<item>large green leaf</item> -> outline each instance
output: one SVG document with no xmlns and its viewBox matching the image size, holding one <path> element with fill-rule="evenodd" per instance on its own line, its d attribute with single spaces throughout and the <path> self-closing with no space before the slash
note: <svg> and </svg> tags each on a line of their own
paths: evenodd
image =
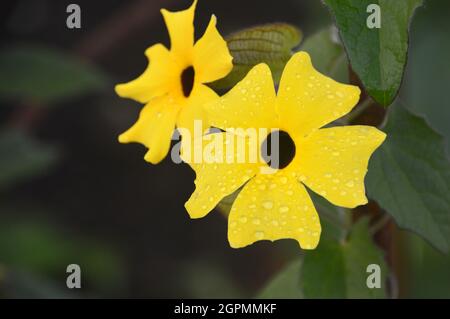
<svg viewBox="0 0 450 319">
<path fill-rule="evenodd" d="M 385 298 L 385 286 L 387 271 L 382 252 L 374 244 L 369 234 L 367 219 L 362 219 L 354 225 L 348 241 L 343 243 L 334 241 L 322 240 L 316 250 L 305 253 L 301 275 L 301 282 L 303 286 L 303 293 L 306 298 Z M 381 288 L 368 288 L 366 282 L 369 274 L 366 267 L 371 264 L 376 264 L 380 266 L 381 272 Z"/>
<path fill-rule="evenodd" d="M 408 42 L 408 32 L 409 22 L 416 8 L 422 4 L 422 0 L 323 0 L 329 7 L 334 17 L 351 63 L 352 69 L 357 73 L 368 92 L 377 102 L 385 106 L 391 104 L 399 90 L 407 58 Z M 380 6 L 381 20 L 381 28 L 371 28 L 367 26 L 367 20 L 370 14 L 366 11 L 370 4 L 376 4 Z"/>
<path fill-rule="evenodd" d="M 294 26 L 284 23 L 277 23 L 273 24 L 268 24 L 244 29 L 230 35 L 226 39 L 230 52 L 233 57 L 233 68 L 228 76 L 211 84 L 214 89 L 223 89 L 230 88 L 242 79 L 252 67 L 260 63 L 267 63 L 271 69 L 275 82 L 278 82 L 284 67 L 286 63 L 292 55 L 292 49 L 300 43 L 302 35 L 301 31 Z"/>
<path fill-rule="evenodd" d="M 256 298 L 267 299 L 280 299 L 284 298 L 289 299 L 299 299 L 303 298 L 303 294 L 301 289 L 300 278 L 300 273 L 302 264 L 302 260 L 295 260 L 290 263 L 274 277 L 260 293 Z"/>
<path fill-rule="evenodd" d="M 405 105 L 416 113 L 422 115 L 427 119 L 427 123 L 445 137 L 447 141 L 447 149 L 450 150 L 450 108 L 447 103 L 443 103 L 446 99 L 446 95 L 450 81 L 450 63 L 447 62 L 450 55 L 450 41 L 448 41 L 448 30 L 450 30 L 450 20 L 447 15 L 450 10 L 450 1 L 428 1 L 426 7 L 418 12 L 412 25 L 411 32 L 411 45 L 408 55 L 409 60 L 402 89 L 401 96 L 405 101 Z"/>
<path fill-rule="evenodd" d="M 48 48 L 31 46 L 21 46 L 6 49 L 0 52 L 0 97 L 7 98 L 19 98 L 34 99 L 40 102 L 53 102 L 62 98 L 68 98 L 102 88 L 106 83 L 105 77 L 94 67 L 81 61 L 75 57 L 69 54 Z"/>
<path fill-rule="evenodd" d="M 388 121 L 384 129 L 387 134 L 387 139 L 371 159 L 367 179 L 368 196 L 377 201 L 381 207 L 391 214 L 399 226 L 415 232 L 443 251 L 448 251 L 450 243 L 450 164 L 444 150 L 444 142 L 442 137 L 431 129 L 423 119 L 414 115 L 399 105 L 394 105 L 388 114 Z"/>
<path fill-rule="evenodd" d="M 6 188 L 24 180 L 46 172 L 51 165 L 55 163 L 58 155 L 57 150 L 53 147 L 39 143 L 21 131 L 15 130 L 5 130 L 0 133 L 0 189 Z"/>
</svg>

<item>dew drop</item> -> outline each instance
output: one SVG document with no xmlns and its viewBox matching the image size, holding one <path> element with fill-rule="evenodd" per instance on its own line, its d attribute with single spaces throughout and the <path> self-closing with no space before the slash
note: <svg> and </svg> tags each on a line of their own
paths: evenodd
<svg viewBox="0 0 450 319">
<path fill-rule="evenodd" d="M 246 223 L 247 221 L 247 217 L 243 216 L 239 218 L 239 221 L 242 223 Z"/>
<path fill-rule="evenodd" d="M 268 210 L 273 208 L 273 202 L 271 201 L 264 201 L 262 204 L 263 207 Z"/>
<path fill-rule="evenodd" d="M 280 214 L 281 213 L 285 213 L 289 211 L 289 207 L 285 206 L 281 206 L 279 209 Z"/>
<path fill-rule="evenodd" d="M 252 223 L 256 225 L 259 225 L 260 224 L 260 220 L 256 218 L 254 219 L 253 219 Z"/>
<path fill-rule="evenodd" d="M 264 238 L 264 232 L 258 231 L 254 233 L 254 235 L 257 239 L 261 239 Z"/>
</svg>

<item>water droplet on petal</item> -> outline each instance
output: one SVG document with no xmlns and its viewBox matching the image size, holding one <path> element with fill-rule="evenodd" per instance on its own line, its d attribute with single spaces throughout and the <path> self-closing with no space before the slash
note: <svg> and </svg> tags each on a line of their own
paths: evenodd
<svg viewBox="0 0 450 319">
<path fill-rule="evenodd" d="M 289 211 L 289 207 L 285 206 L 281 206 L 279 209 L 280 214 L 281 213 L 285 213 Z"/>
<path fill-rule="evenodd" d="M 348 181 L 346 184 L 346 186 L 352 188 L 350 187 L 354 187 L 354 182 L 352 181 Z"/>
<path fill-rule="evenodd" d="M 265 209 L 269 209 L 268 210 L 273 208 L 273 202 L 271 201 L 264 201 L 262 204 L 262 205 Z"/>
<path fill-rule="evenodd" d="M 256 234 L 254 234 L 257 239 L 263 239 L 264 237 L 264 232 L 258 231 L 256 232 L 254 233 Z"/>
</svg>

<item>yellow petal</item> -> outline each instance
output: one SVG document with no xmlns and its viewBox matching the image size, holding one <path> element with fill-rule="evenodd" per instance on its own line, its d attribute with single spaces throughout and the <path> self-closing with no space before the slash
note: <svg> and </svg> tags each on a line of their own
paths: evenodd
<svg viewBox="0 0 450 319">
<path fill-rule="evenodd" d="M 142 103 L 148 103 L 152 98 L 163 95 L 170 91 L 174 85 L 174 81 L 178 80 L 179 71 L 177 71 L 177 67 L 172 58 L 169 51 L 161 44 L 156 44 L 146 50 L 146 54 L 149 60 L 149 64 L 144 73 L 134 80 L 124 84 L 118 84 L 115 88 L 117 94 L 122 97 L 131 98 Z"/>
<path fill-rule="evenodd" d="M 227 145 L 232 144 L 225 141 L 232 141 L 235 146 L 239 143 L 245 145 L 247 152 L 249 149 L 247 138 L 227 133 L 216 133 L 209 134 L 200 139 L 203 141 L 203 163 L 194 163 L 190 161 L 189 165 L 196 171 L 196 178 L 195 183 L 196 187 L 194 192 L 186 203 L 185 206 L 191 218 L 201 218 L 214 209 L 221 199 L 232 193 L 240 187 L 258 171 L 258 164 L 250 162 L 248 152 L 242 160 L 238 160 L 239 152 L 232 152 L 231 159 L 227 161 Z M 208 145 L 213 146 L 214 144 L 218 146 L 214 151 L 208 152 L 214 148 L 208 148 Z M 202 147 L 197 143 L 197 150 Z M 212 156 L 205 155 L 210 153 Z M 229 150 L 235 150 L 234 148 Z"/>
<path fill-rule="evenodd" d="M 175 53 L 178 58 L 186 62 L 192 59 L 192 51 L 194 43 L 194 18 L 197 0 L 194 0 L 191 6 L 185 10 L 175 12 L 171 12 L 165 9 L 160 10 L 163 16 L 169 33 L 171 44 L 171 51 Z"/>
<path fill-rule="evenodd" d="M 205 107 L 209 114 L 212 125 L 223 129 L 230 128 L 256 128 L 265 127 L 269 128 L 277 126 L 277 117 L 275 111 L 275 91 L 272 76 L 269 67 L 265 64 L 259 64 L 251 69 L 244 79 L 234 86 L 230 91 L 220 98 L 217 102 L 206 104 Z"/>
<path fill-rule="evenodd" d="M 221 36 L 216 28 L 216 17 L 213 15 L 207 28 L 203 36 L 196 43 L 194 47 L 193 62 L 195 70 L 195 78 L 202 83 L 208 83 L 224 77 L 230 72 L 233 66 L 232 63 L 232 57 L 229 52 L 226 41 Z"/>
<path fill-rule="evenodd" d="M 373 127 L 367 126 L 345 126 L 322 129 L 316 131 L 299 143 L 298 165 L 302 182 L 314 191 L 336 205 L 350 208 L 367 203 L 367 199 L 365 195 L 364 180 L 368 165 L 369 158 L 385 139 L 386 134 Z"/>
<path fill-rule="evenodd" d="M 219 97 L 213 90 L 206 86 L 201 84 L 196 84 L 193 89 L 191 94 L 187 100 L 186 103 L 180 111 L 177 121 L 177 127 L 181 128 L 185 128 L 189 130 L 193 133 L 193 126 L 195 120 L 201 120 L 203 129 L 207 129 L 209 126 L 208 117 L 206 112 L 204 109 L 204 104 L 217 100 Z"/>
<path fill-rule="evenodd" d="M 298 134 L 305 135 L 341 117 L 346 114 L 355 106 L 359 99 L 360 91 L 358 87 L 339 83 L 323 75 L 314 69 L 309 56 L 306 52 L 298 52 L 290 59 L 286 65 L 282 75 L 278 92 L 278 111 L 281 117 L 281 122 L 283 126 L 289 130 Z"/>
<path fill-rule="evenodd" d="M 319 242 L 321 230 L 319 218 L 314 206 L 305 188 L 296 180 L 281 173 L 266 175 L 258 175 L 247 183 L 239 194 L 230 211 L 228 229 L 228 237 L 231 247 L 238 248 L 246 246 L 260 240 L 275 240 L 289 238 L 297 240 L 303 249 L 314 249 Z"/>
<path fill-rule="evenodd" d="M 142 144 L 149 148 L 149 149 L 144 158 L 145 160 L 154 164 L 158 163 L 167 155 L 170 145 L 171 139 L 174 129 L 179 106 L 174 103 L 172 98 L 168 96 L 155 98 L 143 108 L 136 123 L 128 130 L 119 136 L 119 142 L 124 143 L 137 142 Z"/>
</svg>

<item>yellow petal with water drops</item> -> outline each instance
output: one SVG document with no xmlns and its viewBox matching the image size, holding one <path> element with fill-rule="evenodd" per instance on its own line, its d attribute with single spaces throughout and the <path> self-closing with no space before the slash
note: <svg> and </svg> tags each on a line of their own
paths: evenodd
<svg viewBox="0 0 450 319">
<path fill-rule="evenodd" d="M 196 141 L 196 147 L 192 154 L 192 160 L 187 160 L 196 173 L 195 183 L 196 187 L 194 192 L 186 203 L 185 206 L 191 218 L 200 218 L 211 212 L 221 199 L 235 191 L 256 174 L 259 169 L 254 151 L 247 138 L 233 134 L 227 133 L 212 133 L 204 136 Z M 195 155 L 202 155 L 202 162 L 196 161 Z M 183 152 L 183 159 L 185 159 L 185 152 Z"/>
<path fill-rule="evenodd" d="M 228 49 L 227 44 L 216 28 L 216 17 L 213 15 L 207 28 L 203 36 L 195 43 L 193 57 L 196 80 L 202 83 L 208 83 L 224 77 L 230 72 L 233 67 L 232 62 L 232 57 Z"/>
<path fill-rule="evenodd" d="M 258 175 L 247 183 L 239 194 L 232 207 L 230 212 L 228 226 L 228 237 L 231 247 L 236 248 L 244 247 L 260 240 L 275 240 L 289 238 L 297 240 L 303 249 L 314 249 L 319 242 L 321 230 L 319 218 L 314 206 L 305 188 L 294 178 L 281 173 Z"/>
<path fill-rule="evenodd" d="M 170 96 L 165 96 L 154 99 L 143 108 L 136 123 L 128 130 L 119 136 L 119 142 L 124 143 L 136 142 L 144 145 L 149 149 L 144 158 L 147 161 L 157 165 L 168 153 L 179 107 Z"/>
<path fill-rule="evenodd" d="M 177 67 L 173 60 L 169 51 L 161 44 L 156 44 L 146 50 L 146 54 L 149 60 L 149 64 L 144 73 L 134 80 L 127 83 L 116 85 L 115 89 L 117 94 L 122 97 L 130 98 L 142 103 L 148 103 L 151 99 L 165 94 L 171 90 L 175 85 L 175 81 L 179 81 Z"/>
<path fill-rule="evenodd" d="M 345 126 L 320 129 L 298 143 L 299 152 L 297 165 L 299 172 L 300 180 L 311 189 L 336 205 L 351 208 L 367 203 L 367 199 L 365 195 L 364 179 L 367 169 L 370 156 L 384 141 L 386 134 L 373 127 L 367 126 Z"/>
<path fill-rule="evenodd" d="M 282 125 L 291 132 L 295 132 L 296 134 L 305 135 L 341 117 L 349 112 L 358 102 L 360 93 L 360 89 L 356 86 L 348 85 L 337 82 L 330 78 L 316 71 L 311 62 L 310 56 L 305 52 L 299 52 L 292 56 L 286 65 L 282 75 L 278 92 L 277 106 L 281 119 Z"/>
<path fill-rule="evenodd" d="M 171 51 L 174 52 L 179 60 L 187 64 L 192 58 L 192 53 L 194 42 L 194 18 L 197 0 L 194 0 L 191 6 L 185 10 L 174 12 L 169 11 L 165 9 L 161 9 L 161 12 L 164 18 L 170 38 L 171 44 Z"/>
<path fill-rule="evenodd" d="M 210 116 L 211 125 L 222 129 L 231 128 L 249 128 L 276 127 L 278 123 L 275 111 L 275 102 L 276 96 L 272 76 L 269 67 L 265 64 L 259 64 L 251 69 L 244 79 L 237 84 L 217 101 L 213 103 L 206 104 L 205 107 Z"/>
</svg>

